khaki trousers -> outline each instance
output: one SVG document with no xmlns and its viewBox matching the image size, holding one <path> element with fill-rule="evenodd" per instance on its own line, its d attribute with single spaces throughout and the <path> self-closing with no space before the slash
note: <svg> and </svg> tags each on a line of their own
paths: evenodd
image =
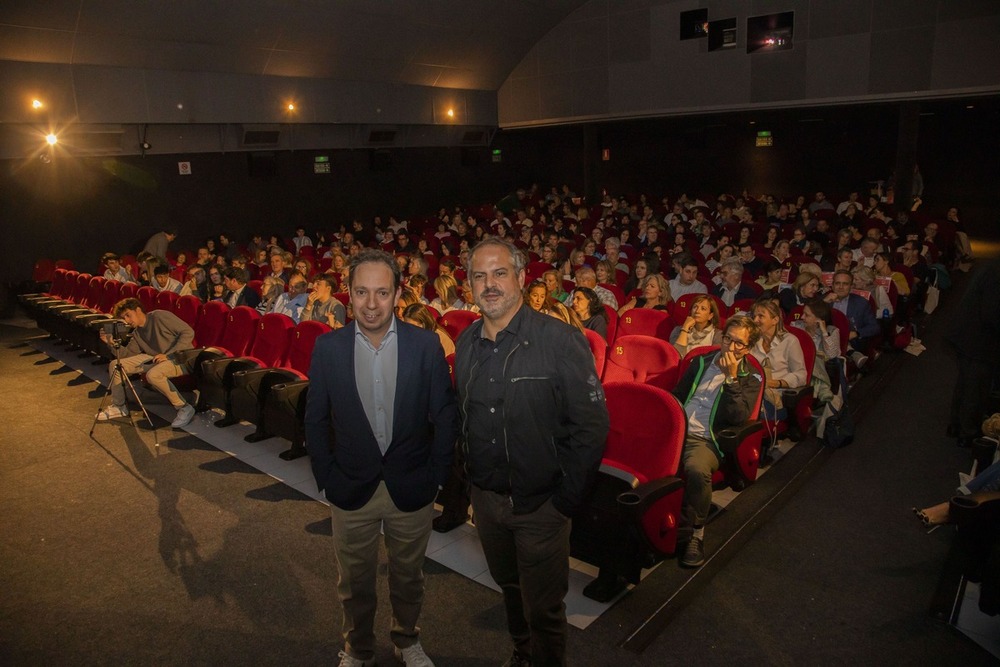
<svg viewBox="0 0 1000 667">
<path fill-rule="evenodd" d="M 154 357 L 146 354 L 140 354 L 121 359 L 123 370 L 129 375 L 146 371 L 146 381 L 157 391 L 166 397 L 173 407 L 179 409 L 187 403 L 168 379 L 188 373 L 187 367 L 168 360 L 155 364 L 143 365 Z M 121 379 L 114 372 L 116 364 L 114 359 L 109 365 L 109 373 L 112 401 L 115 406 L 122 406 L 127 402 Z"/>
<path fill-rule="evenodd" d="M 339 570 L 338 593 L 344 612 L 343 631 L 346 652 L 357 659 L 366 660 L 373 658 L 375 649 L 374 620 L 377 606 L 376 579 L 378 564 L 378 541 L 380 530 L 384 530 L 384 539 L 388 556 L 389 593 L 393 616 L 390 636 L 394 645 L 402 649 L 416 644 L 419 634 L 417 623 L 422 605 L 424 589 L 423 563 L 431 529 L 433 503 L 413 512 L 401 512 L 393 503 L 384 482 L 380 482 L 373 496 L 365 506 L 357 510 L 349 511 L 332 506 L 333 541 Z"/>
</svg>

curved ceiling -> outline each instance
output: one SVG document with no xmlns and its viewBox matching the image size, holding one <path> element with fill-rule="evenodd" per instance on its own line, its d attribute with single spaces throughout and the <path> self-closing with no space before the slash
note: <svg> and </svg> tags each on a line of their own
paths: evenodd
<svg viewBox="0 0 1000 667">
<path fill-rule="evenodd" d="M 474 90 L 497 90 L 526 53 L 544 35 L 587 0 L 429 0 L 239 0 L 235 2 L 203 0 L 7 0 L 0 5 L 0 60 L 193 72 L 210 72 L 382 82 Z"/>
</svg>

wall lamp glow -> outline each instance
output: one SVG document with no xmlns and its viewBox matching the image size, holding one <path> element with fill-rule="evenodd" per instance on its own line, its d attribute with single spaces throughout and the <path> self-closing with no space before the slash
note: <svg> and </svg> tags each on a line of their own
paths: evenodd
<svg viewBox="0 0 1000 667">
<path fill-rule="evenodd" d="M 31 104 L 32 108 L 37 110 L 42 108 L 44 106 L 42 102 L 41 101 L 37 99 L 33 99 Z"/>
<path fill-rule="evenodd" d="M 46 142 L 50 145 L 55 145 L 58 141 L 58 137 L 53 133 L 51 133 L 46 136 Z"/>
</svg>

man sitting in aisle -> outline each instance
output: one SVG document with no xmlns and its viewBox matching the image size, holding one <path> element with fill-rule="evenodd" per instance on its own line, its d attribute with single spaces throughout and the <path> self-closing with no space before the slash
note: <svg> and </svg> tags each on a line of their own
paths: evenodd
<svg viewBox="0 0 1000 667">
<path fill-rule="evenodd" d="M 846 315 L 850 326 L 849 341 L 851 348 L 850 355 L 859 369 L 863 367 L 868 359 L 862 352 L 865 348 L 868 341 L 881 331 L 871 307 L 866 299 L 851 292 L 854 278 L 850 271 L 838 270 L 833 275 L 832 291 L 823 298 L 835 309 Z"/>
<path fill-rule="evenodd" d="M 239 306 L 247 306 L 255 309 L 260 301 L 259 295 L 252 289 L 247 287 L 248 274 L 245 269 L 230 267 L 224 273 L 223 283 L 227 291 L 223 299 L 230 308 L 235 308 Z"/>
<path fill-rule="evenodd" d="M 288 282 L 288 291 L 280 295 L 275 301 L 271 312 L 287 315 L 298 325 L 308 298 L 307 291 L 307 281 L 301 273 L 293 271 Z"/>
<path fill-rule="evenodd" d="M 191 422 L 196 410 L 182 398 L 169 379 L 190 372 L 187 361 L 183 359 L 183 352 L 192 348 L 194 333 L 191 327 L 170 311 L 159 309 L 146 314 L 139 299 L 131 298 L 119 301 L 113 309 L 113 315 L 133 329 L 131 341 L 121 352 L 121 360 L 124 373 L 131 374 L 146 371 L 146 382 L 164 396 L 178 412 L 171 425 L 177 429 Z M 111 404 L 98 413 L 97 420 L 102 421 L 129 415 L 129 411 L 121 378 L 114 374 L 116 362 L 112 361 L 109 368 Z M 108 344 L 112 342 L 107 334 L 102 331 L 101 340 Z"/>
<path fill-rule="evenodd" d="M 682 511 L 685 523 L 693 528 L 693 534 L 680 560 L 681 567 L 699 568 L 705 561 L 704 542 L 704 526 L 711 508 L 713 473 L 719 469 L 726 454 L 720 447 L 716 437 L 723 429 L 740 426 L 747 422 L 758 396 L 763 379 L 744 358 L 760 339 L 760 332 L 755 322 L 750 317 L 739 315 L 727 320 L 720 349 L 695 357 L 673 391 L 674 396 L 683 404 L 688 420 L 682 459 L 686 482 Z"/>
<path fill-rule="evenodd" d="M 683 295 L 692 294 L 707 294 L 708 290 L 706 286 L 697 279 L 698 273 L 698 264 L 689 253 L 684 253 L 682 257 L 678 260 L 678 272 L 676 277 L 669 282 L 671 296 L 675 301 Z"/>
<path fill-rule="evenodd" d="M 752 299 L 756 297 L 755 290 L 742 282 L 743 270 L 743 265 L 739 259 L 731 258 L 723 263 L 718 272 L 721 282 L 713 289 L 712 293 L 721 299 L 726 306 L 731 307 L 735 301 L 745 299 Z"/>
<path fill-rule="evenodd" d="M 335 330 L 344 326 L 346 321 L 346 308 L 337 298 L 333 297 L 336 281 L 331 277 L 323 275 L 316 278 L 313 285 L 313 290 L 308 296 L 301 315 L 302 322 L 310 320 L 323 322 Z"/>
<path fill-rule="evenodd" d="M 170 267 L 164 264 L 155 267 L 153 271 L 154 275 L 154 279 L 152 286 L 159 292 L 169 292 L 180 293 L 183 286 L 180 282 L 169 275 L 170 271 Z"/>
<path fill-rule="evenodd" d="M 106 267 L 106 271 L 103 275 L 106 280 L 116 280 L 123 283 L 132 282 L 136 282 L 136 280 L 132 275 L 127 267 L 121 264 L 119 255 L 109 252 L 102 257 L 102 261 Z"/>
</svg>

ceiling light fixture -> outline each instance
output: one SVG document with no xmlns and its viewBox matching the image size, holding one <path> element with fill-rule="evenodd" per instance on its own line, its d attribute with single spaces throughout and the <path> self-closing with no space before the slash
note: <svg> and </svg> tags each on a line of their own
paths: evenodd
<svg viewBox="0 0 1000 667">
<path fill-rule="evenodd" d="M 453 119 L 455 115 L 454 109 L 450 108 L 449 108 L 446 113 L 449 118 Z"/>
<path fill-rule="evenodd" d="M 46 140 L 49 145 L 55 145 L 58 141 L 58 137 L 53 133 L 49 133 L 46 137 Z"/>
<path fill-rule="evenodd" d="M 37 110 L 42 108 L 44 106 L 42 102 L 41 101 L 37 99 L 33 99 L 31 104 L 32 108 Z"/>
</svg>

